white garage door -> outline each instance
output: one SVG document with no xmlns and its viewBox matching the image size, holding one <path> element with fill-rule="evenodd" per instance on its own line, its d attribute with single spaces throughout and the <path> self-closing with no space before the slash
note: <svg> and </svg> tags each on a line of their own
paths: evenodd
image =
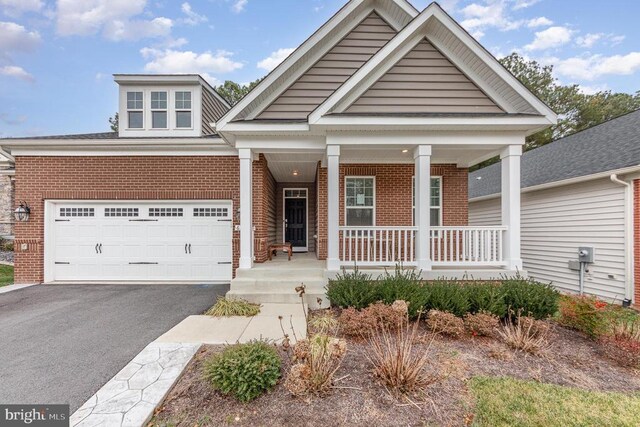
<svg viewBox="0 0 640 427">
<path fill-rule="evenodd" d="M 47 242 L 49 265 L 52 270 L 49 279 L 55 281 L 230 281 L 232 277 L 232 207 L 230 202 L 159 202 L 93 203 L 54 203 L 49 216 L 47 238 L 53 241 Z"/>
</svg>

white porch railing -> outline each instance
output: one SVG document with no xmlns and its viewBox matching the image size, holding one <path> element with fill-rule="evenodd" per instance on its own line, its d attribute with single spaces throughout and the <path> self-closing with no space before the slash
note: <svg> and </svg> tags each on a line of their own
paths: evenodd
<svg viewBox="0 0 640 427">
<path fill-rule="evenodd" d="M 503 256 L 503 235 L 507 228 L 503 227 L 431 227 L 431 240 L 430 238 L 432 266 L 500 266 L 505 264 Z"/>
<path fill-rule="evenodd" d="M 418 227 L 339 227 L 340 239 L 340 265 L 345 266 L 393 266 L 398 263 L 408 266 L 416 266 L 415 246 Z M 430 246 L 432 266 L 501 266 L 505 264 L 503 256 L 503 235 L 507 227 L 430 227 Z"/>
<path fill-rule="evenodd" d="M 415 236 L 417 232 L 417 227 L 340 227 L 340 264 L 346 266 L 393 266 L 398 263 L 408 266 L 413 266 L 417 264 L 415 258 Z"/>
</svg>

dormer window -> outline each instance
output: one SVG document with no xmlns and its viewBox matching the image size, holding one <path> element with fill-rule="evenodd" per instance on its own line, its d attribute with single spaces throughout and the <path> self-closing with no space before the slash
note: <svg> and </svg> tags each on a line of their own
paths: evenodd
<svg viewBox="0 0 640 427">
<path fill-rule="evenodd" d="M 143 92 L 127 92 L 127 102 L 128 124 L 129 129 L 143 129 Z"/>
<path fill-rule="evenodd" d="M 176 127 L 177 128 L 192 128 L 191 111 L 191 92 L 187 91 L 176 91 L 175 94 Z"/>
<path fill-rule="evenodd" d="M 151 91 L 151 108 L 152 128 L 157 129 L 167 129 L 167 108 L 168 104 L 167 97 L 167 92 L 163 91 L 161 92 Z"/>
</svg>

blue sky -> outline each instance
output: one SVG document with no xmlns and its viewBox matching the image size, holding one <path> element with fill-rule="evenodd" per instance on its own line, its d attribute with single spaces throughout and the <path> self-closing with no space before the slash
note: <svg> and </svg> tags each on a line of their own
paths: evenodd
<svg viewBox="0 0 640 427">
<path fill-rule="evenodd" d="M 214 84 L 228 79 L 246 83 L 264 75 L 338 10 L 347 0 L 0 0 L 0 137 L 108 131 L 108 119 L 117 109 L 117 90 L 112 73 L 199 72 Z M 632 93 L 640 89 L 640 30 L 636 20 L 640 13 L 640 2 L 633 0 L 442 0 L 441 5 L 498 58 L 516 50 L 527 57 L 556 66 L 556 76 L 564 83 L 578 83 L 587 93 L 607 89 Z M 411 0 L 419 10 L 427 6 L 429 0 Z"/>
</svg>

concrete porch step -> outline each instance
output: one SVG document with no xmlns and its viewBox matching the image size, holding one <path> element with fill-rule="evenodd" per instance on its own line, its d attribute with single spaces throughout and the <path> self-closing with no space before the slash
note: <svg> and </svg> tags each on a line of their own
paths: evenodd
<svg viewBox="0 0 640 427">
<path fill-rule="evenodd" d="M 258 279 L 254 278 L 242 278 L 236 278 L 231 281 L 230 289 L 252 289 L 267 290 L 275 292 L 295 292 L 295 289 L 303 284 L 306 286 L 307 290 L 312 289 L 316 289 L 323 292 L 327 282 L 325 279 L 319 278 L 280 279 L 262 278 Z"/>
<path fill-rule="evenodd" d="M 238 289 L 232 289 L 225 295 L 229 298 L 240 298 L 255 303 L 267 303 L 290 304 L 300 304 L 300 298 L 297 293 L 281 291 L 280 292 L 263 289 L 260 290 Z M 329 302 L 325 295 L 324 290 L 320 291 L 316 290 L 307 290 L 304 297 L 304 302 L 310 309 L 329 308 Z M 321 304 L 317 303 L 319 298 L 322 302 Z"/>
<path fill-rule="evenodd" d="M 307 268 L 300 267 L 296 268 L 270 267 L 259 267 L 261 268 L 245 269 L 236 269 L 236 278 L 255 278 L 260 279 L 264 278 L 283 279 L 312 278 L 324 278 L 324 269 L 307 267 Z"/>
</svg>

